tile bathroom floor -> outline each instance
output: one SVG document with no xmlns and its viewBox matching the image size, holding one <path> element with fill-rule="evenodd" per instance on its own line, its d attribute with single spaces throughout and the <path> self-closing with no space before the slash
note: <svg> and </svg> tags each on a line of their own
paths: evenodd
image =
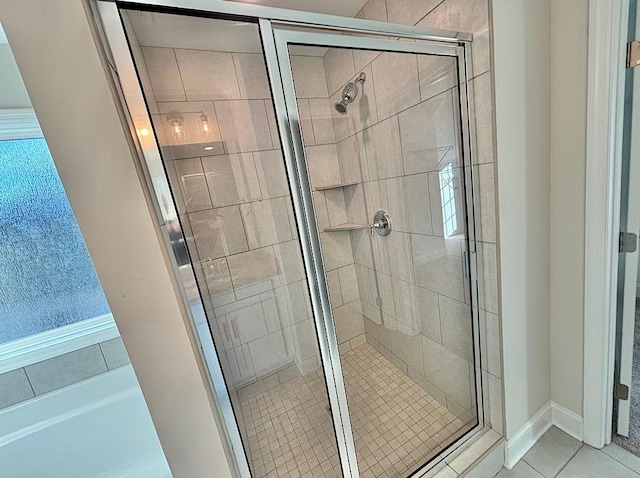
<svg viewBox="0 0 640 478">
<path fill-rule="evenodd" d="M 341 355 L 353 430 L 357 449 L 360 474 L 363 478 L 376 477 L 397 478 L 407 476 L 475 425 L 475 421 L 466 424 L 410 379 L 371 346 L 366 343 Z M 341 473 L 324 381 L 319 369 L 241 401 L 254 474 L 259 477 L 340 477 Z"/>
<path fill-rule="evenodd" d="M 503 469 L 495 478 L 599 478 L 603 477 L 622 478 L 640 478 L 640 458 L 615 444 L 608 445 L 601 450 L 596 449 L 582 443 L 555 427 L 552 427 L 534 446 L 512 470 Z"/>
</svg>

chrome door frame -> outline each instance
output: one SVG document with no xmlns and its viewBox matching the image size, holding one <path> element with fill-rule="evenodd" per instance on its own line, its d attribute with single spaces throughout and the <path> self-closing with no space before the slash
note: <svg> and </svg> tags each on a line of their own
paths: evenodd
<svg viewBox="0 0 640 478">
<path fill-rule="evenodd" d="M 457 136 L 462 162 L 461 168 L 465 185 L 465 253 L 463 260 L 468 267 L 473 329 L 475 393 L 478 424 L 474 430 L 484 428 L 484 410 L 482 392 L 482 376 L 480 360 L 479 315 L 474 198 L 474 179 L 470 130 L 469 99 L 467 71 L 472 63 L 468 45 L 458 42 L 454 44 L 410 42 L 377 38 L 337 35 L 307 31 L 298 31 L 279 28 L 283 24 L 262 19 L 260 23 L 263 47 L 272 82 L 272 86 L 286 163 L 297 170 L 297 184 L 303 213 L 298 216 L 306 222 L 305 231 L 309 233 L 308 244 L 304 246 L 305 254 L 312 254 L 314 269 L 312 273 L 317 284 L 318 297 L 312 297 L 316 321 L 321 314 L 324 323 L 318 323 L 316 328 L 324 327 L 326 331 L 326 350 L 322 350 L 325 377 L 333 370 L 342 371 L 341 362 L 328 290 L 308 170 L 288 48 L 290 44 L 325 47 L 337 47 L 443 56 L 457 59 L 458 75 L 459 106 L 455 116 L 460 128 Z M 345 476 L 359 476 L 354 441 L 350 423 L 346 393 L 342 374 L 338 372 L 332 381 L 336 388 L 335 395 L 328 390 L 336 427 L 341 425 L 345 443 L 338 442 Z M 429 471 L 440 460 L 434 459 L 416 471 L 413 476 L 420 476 Z M 270 73 L 279 67 L 280 85 L 274 80 L 278 77 Z M 442 459 L 454 451 L 447 449 L 438 456 Z M 326 360 L 331 361 L 331 367 L 326 366 Z"/>
<path fill-rule="evenodd" d="M 200 334 L 196 329 L 194 317 L 205 315 L 201 296 L 188 293 L 196 282 L 192 263 L 179 269 L 168 233 L 168 225 L 178 229 L 186 250 L 186 235 L 180 226 L 174 204 L 167 205 L 162 199 L 162 189 L 170 189 L 162 164 L 159 145 L 155 137 L 144 148 L 135 132 L 152 125 L 125 32 L 120 9 L 143 10 L 228 20 L 243 20 L 258 24 L 286 166 L 311 297 L 325 376 L 331 404 L 343 472 L 345 476 L 358 477 L 357 463 L 333 322 L 308 177 L 297 170 L 300 164 L 306 170 L 304 155 L 297 154 L 302 146 L 296 107 L 291 110 L 291 120 L 287 113 L 288 107 L 295 106 L 295 94 L 287 102 L 285 93 L 291 95 L 293 84 L 283 80 L 276 39 L 321 38 L 329 46 L 348 46 L 355 48 L 442 55 L 458 57 L 462 150 L 470 173 L 465 175 L 468 223 L 473 222 L 473 185 L 466 71 L 471 67 L 470 50 L 471 34 L 260 6 L 221 0 L 87 0 L 97 33 L 96 41 L 107 66 L 124 127 L 129 130 L 137 165 L 145 179 L 143 186 L 155 211 L 187 313 L 222 421 L 236 474 L 244 478 L 251 474 L 213 340 L 210 334 Z M 474 343 L 478 421 L 479 425 L 413 475 L 421 476 L 479 432 L 484 425 L 483 415 L 477 308 L 477 280 L 472 290 L 474 325 Z M 276 35 L 277 26 L 299 26 L 359 34 L 390 36 L 409 40 L 403 41 L 278 30 Z M 475 257 L 474 224 L 467 224 L 468 241 Z M 475 271 L 475 260 L 469 264 Z"/>
</svg>

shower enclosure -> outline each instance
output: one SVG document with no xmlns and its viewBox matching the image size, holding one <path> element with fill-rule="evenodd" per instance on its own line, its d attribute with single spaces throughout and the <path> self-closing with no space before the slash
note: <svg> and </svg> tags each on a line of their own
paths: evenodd
<svg viewBox="0 0 640 478">
<path fill-rule="evenodd" d="M 478 324 L 478 288 L 475 237 L 474 179 L 467 79 L 472 65 L 469 35 L 225 2 L 190 2 L 189 11 L 170 1 L 95 3 L 106 52 L 147 182 L 206 364 L 239 476 L 418 476 L 483 424 Z"/>
</svg>

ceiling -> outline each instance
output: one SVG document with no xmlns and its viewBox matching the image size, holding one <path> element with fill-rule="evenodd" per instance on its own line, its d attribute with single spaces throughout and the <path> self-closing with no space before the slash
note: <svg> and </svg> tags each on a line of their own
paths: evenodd
<svg viewBox="0 0 640 478">
<path fill-rule="evenodd" d="M 139 42 L 143 46 L 197 49 L 233 52 L 258 53 L 262 51 L 258 34 L 257 25 L 225 20 L 210 19 L 186 16 L 135 11 L 129 11 L 129 17 Z M 351 17 L 355 16 L 367 0 L 253 0 L 240 2 L 283 8 Z M 316 48 L 296 47 L 292 53 L 316 56 L 323 56 L 327 48 Z"/>
</svg>

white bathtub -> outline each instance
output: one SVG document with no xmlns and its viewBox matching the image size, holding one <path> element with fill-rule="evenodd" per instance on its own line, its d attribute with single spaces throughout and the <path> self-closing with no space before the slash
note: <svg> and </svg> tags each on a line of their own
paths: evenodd
<svg viewBox="0 0 640 478">
<path fill-rule="evenodd" d="M 167 478 L 171 475 L 132 367 L 128 365 L 54 392 L 47 394 L 0 411 L 0 477 L 5 478 Z"/>
</svg>

